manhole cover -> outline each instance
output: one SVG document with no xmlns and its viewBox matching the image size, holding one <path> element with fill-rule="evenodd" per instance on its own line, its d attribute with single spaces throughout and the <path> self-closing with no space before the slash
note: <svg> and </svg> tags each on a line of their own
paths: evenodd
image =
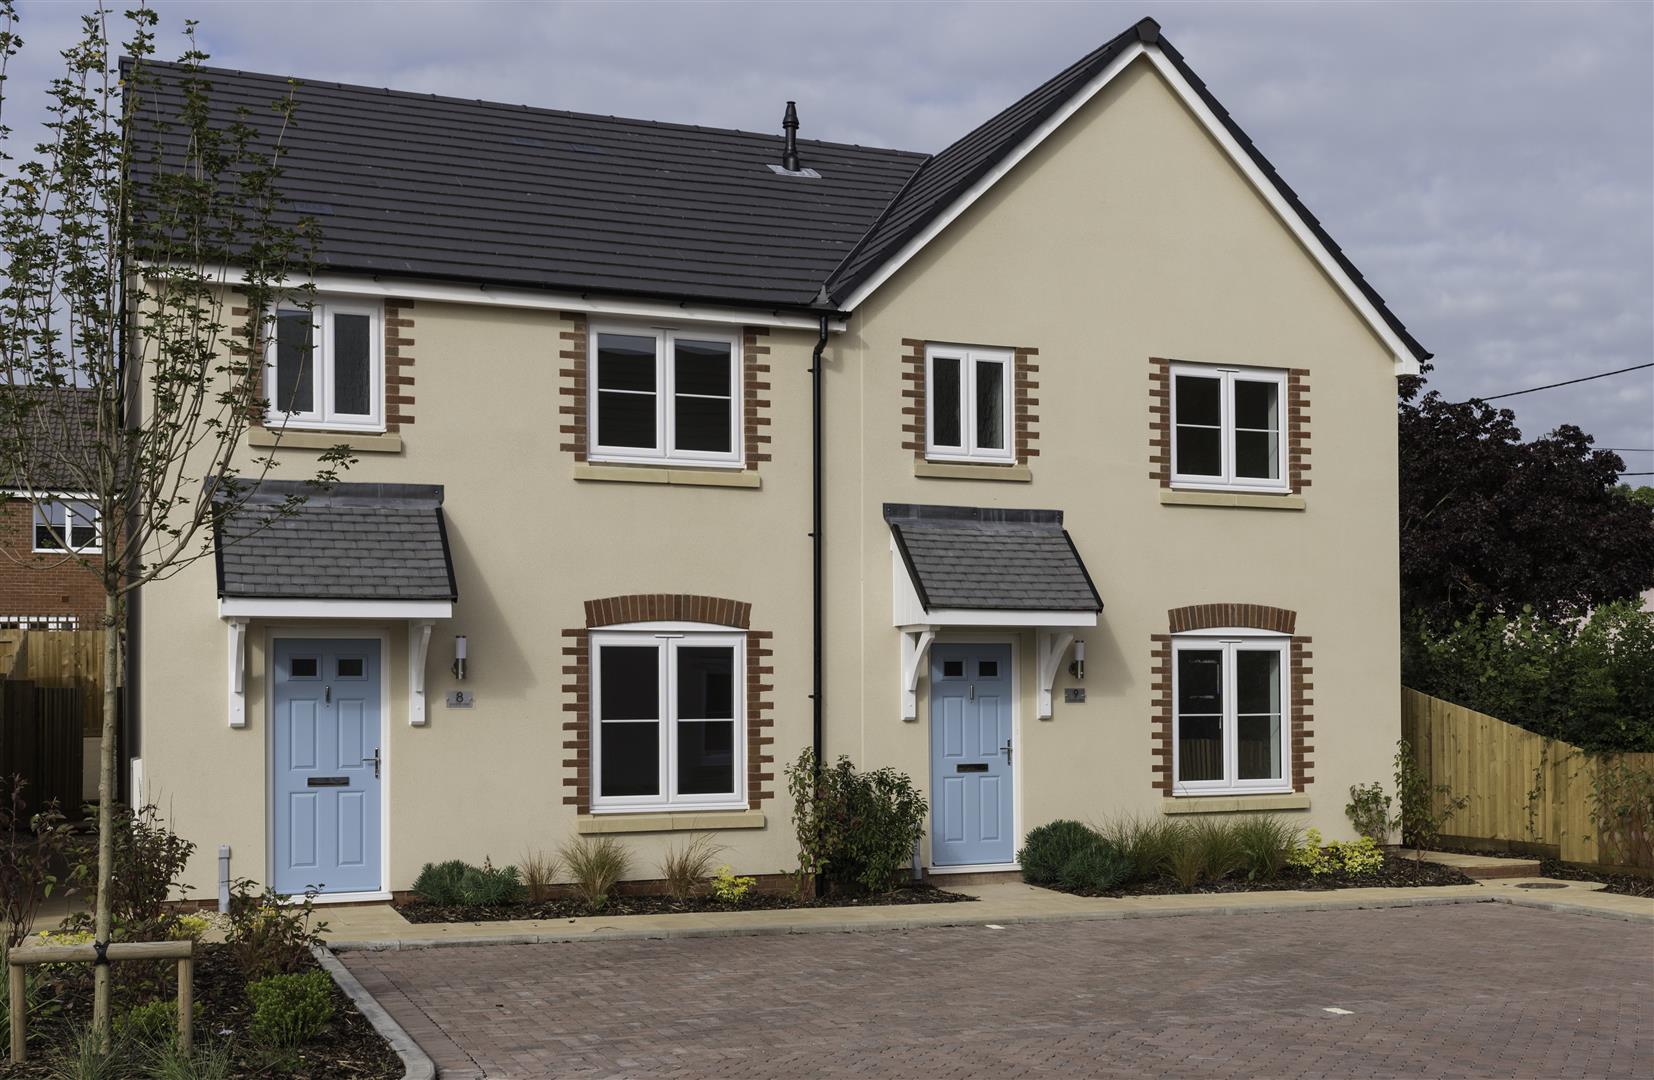
<svg viewBox="0 0 1654 1080">
<path fill-rule="evenodd" d="M 1520 883 L 1515 887 L 1526 889 L 1558 889 L 1570 887 L 1565 883 L 1559 882 L 1527 882 Z"/>
</svg>

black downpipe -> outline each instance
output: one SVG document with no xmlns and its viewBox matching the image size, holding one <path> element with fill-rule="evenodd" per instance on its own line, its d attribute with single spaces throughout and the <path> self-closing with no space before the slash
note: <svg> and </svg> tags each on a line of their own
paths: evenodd
<svg viewBox="0 0 1654 1080">
<path fill-rule="evenodd" d="M 818 770 L 822 767 L 824 750 L 823 697 L 824 647 L 823 636 L 823 593 L 824 575 L 823 552 L 823 411 L 822 376 L 823 354 L 829 339 L 829 317 L 824 313 L 820 318 L 819 337 L 813 351 L 810 371 L 812 382 L 812 573 L 813 580 L 812 625 L 813 668 L 812 675 L 813 747 Z"/>
</svg>

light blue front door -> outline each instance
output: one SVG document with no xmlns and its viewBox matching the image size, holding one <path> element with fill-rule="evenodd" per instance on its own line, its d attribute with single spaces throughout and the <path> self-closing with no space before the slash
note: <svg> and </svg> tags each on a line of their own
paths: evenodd
<svg viewBox="0 0 1654 1080">
<path fill-rule="evenodd" d="M 275 642 L 272 747 L 273 886 L 280 892 L 292 895 L 313 887 L 327 893 L 373 892 L 381 889 L 380 641 L 369 639 L 279 639 Z"/>
<path fill-rule="evenodd" d="M 1007 645 L 933 645 L 930 651 L 930 679 L 933 811 L 931 855 L 934 866 L 1010 864 L 1015 852 L 1013 776 L 1011 648 Z"/>
</svg>

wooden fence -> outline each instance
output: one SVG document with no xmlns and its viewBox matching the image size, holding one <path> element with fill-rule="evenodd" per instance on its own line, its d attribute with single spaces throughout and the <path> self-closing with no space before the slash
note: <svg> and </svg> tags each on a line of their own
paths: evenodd
<svg viewBox="0 0 1654 1080">
<path fill-rule="evenodd" d="M 41 687 L 75 687 L 81 690 L 81 732 L 87 738 L 100 737 L 102 729 L 102 671 L 105 630 L 58 631 L 52 630 L 0 630 L 0 676 L 31 681 Z"/>
<path fill-rule="evenodd" d="M 1592 816 L 1599 791 L 1624 769 L 1654 776 L 1654 753 L 1596 755 L 1441 699 L 1405 688 L 1402 692 L 1402 733 L 1432 787 L 1446 785 L 1451 796 L 1466 796 L 1468 804 L 1448 818 L 1442 830 L 1447 843 L 1535 852 L 1579 863 L 1654 865 L 1649 855 L 1654 823 L 1638 812 L 1622 818 L 1604 831 Z M 1436 794 L 1436 810 L 1444 809 L 1446 796 Z"/>
<path fill-rule="evenodd" d="M 29 784 L 24 790 L 27 817 L 55 799 L 60 810 L 69 818 L 79 818 L 83 801 L 83 743 L 81 724 L 83 690 L 78 687 L 41 687 L 23 679 L 0 679 L 0 775 L 21 774 Z"/>
</svg>

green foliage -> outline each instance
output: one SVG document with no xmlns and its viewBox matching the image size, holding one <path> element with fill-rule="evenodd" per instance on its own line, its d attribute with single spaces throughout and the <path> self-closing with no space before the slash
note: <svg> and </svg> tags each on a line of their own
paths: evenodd
<svg viewBox="0 0 1654 1080">
<path fill-rule="evenodd" d="M 176 1045 L 175 1041 L 144 1048 L 143 1061 L 145 1080 L 229 1080 L 236 1075 L 237 1066 L 233 1042 L 228 1040 L 204 1040 L 198 1037 L 192 1054 L 185 1055 Z"/>
<path fill-rule="evenodd" d="M 297 900 L 268 889 L 256 893 L 256 884 L 248 879 L 237 879 L 231 886 L 226 947 L 248 980 L 300 971 L 309 965 L 312 948 L 322 943 L 328 924 L 314 920 L 315 890 L 309 890 Z"/>
<path fill-rule="evenodd" d="M 1384 854 L 1372 837 L 1363 835 L 1358 841 L 1339 841 L 1324 843 L 1319 829 L 1311 828 L 1306 832 L 1304 844 L 1292 853 L 1287 864 L 1307 871 L 1317 877 L 1336 875 L 1359 877 L 1377 872 L 1384 866 Z"/>
<path fill-rule="evenodd" d="M 524 888 L 528 900 L 537 903 L 548 899 L 559 870 L 559 863 L 556 856 L 539 849 L 525 850 L 520 863 Z"/>
<path fill-rule="evenodd" d="M 1408 686 L 1590 751 L 1654 752 L 1654 612 L 1642 611 L 1635 600 L 1601 605 L 1582 621 L 1549 621 L 1526 608 L 1509 618 L 1477 610 L 1447 625 L 1413 618 L 1403 635 L 1403 678 Z"/>
<path fill-rule="evenodd" d="M 428 903 L 444 906 L 450 906 L 462 903 L 461 885 L 469 866 L 461 860 L 450 860 L 445 862 L 424 864 L 412 885 L 412 891 L 421 899 Z"/>
<path fill-rule="evenodd" d="M 812 750 L 807 747 L 786 770 L 789 791 L 794 801 L 793 819 L 799 846 L 799 877 L 822 874 L 832 890 L 880 893 L 894 887 L 903 869 L 911 864 L 914 846 L 922 835 L 929 805 L 907 775 L 888 767 L 862 773 L 843 755 L 831 766 L 819 764 Z"/>
<path fill-rule="evenodd" d="M 273 1047 L 292 1048 L 310 1041 L 323 1031 L 333 1015 L 333 985 L 330 976 L 322 969 L 271 976 L 248 983 L 247 990 L 254 1009 L 250 1029 L 252 1036 L 260 1042 Z"/>
<path fill-rule="evenodd" d="M 31 815 L 25 792 L 28 782 L 20 775 L 0 776 L 0 918 L 4 924 L 4 939 L 0 941 L 0 954 L 23 942 L 28 933 L 41 903 L 57 886 L 56 867 L 70 842 L 70 834 L 54 803 Z"/>
<path fill-rule="evenodd" d="M 1058 882 L 1063 870 L 1075 856 L 1098 846 L 1102 840 L 1096 831 L 1081 822 L 1070 820 L 1057 820 L 1030 830 L 1017 856 L 1024 880 L 1030 884 L 1049 885 Z"/>
<path fill-rule="evenodd" d="M 1592 772 L 1591 820 L 1596 832 L 1603 862 L 1610 864 L 1654 869 L 1654 773 L 1633 767 L 1621 757 L 1598 759 Z"/>
<path fill-rule="evenodd" d="M 1392 799 L 1384 790 L 1380 781 L 1374 781 L 1364 785 L 1352 785 L 1349 790 L 1350 800 L 1344 811 L 1359 835 L 1369 836 L 1379 843 L 1387 842 L 1390 830 L 1390 814 Z"/>
<path fill-rule="evenodd" d="M 178 1009 L 175 1001 L 157 999 L 134 1007 L 115 1022 L 116 1032 L 135 1044 L 148 1045 L 158 1045 L 172 1041 L 176 1038 Z"/>
<path fill-rule="evenodd" d="M 726 864 L 720 867 L 710 883 L 713 896 L 721 902 L 737 904 L 745 899 L 756 884 L 756 878 L 735 875 L 732 867 Z"/>
<path fill-rule="evenodd" d="M 631 858 L 622 845 L 612 835 L 582 837 L 569 842 L 560 850 L 560 857 L 572 879 L 572 887 L 578 897 L 594 910 L 599 910 L 606 906 L 610 894 L 616 885 L 626 877 L 631 868 Z"/>
<path fill-rule="evenodd" d="M 1180 824 L 1159 817 L 1149 818 L 1128 816 L 1111 819 L 1103 823 L 1097 830 L 1102 837 L 1132 863 L 1137 877 L 1152 878 L 1169 872 L 1172 855 L 1184 842 L 1186 831 Z"/>
<path fill-rule="evenodd" d="M 1235 841 L 1242 854 L 1242 865 L 1250 881 L 1271 881 L 1276 879 L 1298 846 L 1300 831 L 1282 819 L 1271 815 L 1256 815 L 1237 819 L 1232 824 Z"/>
<path fill-rule="evenodd" d="M 181 915 L 169 906 L 171 901 L 183 898 L 192 888 L 181 881 L 195 845 L 171 831 L 154 806 L 145 806 L 135 811 L 125 806 L 112 807 L 112 876 L 109 900 L 114 939 L 128 941 L 170 940 Z M 77 890 L 94 890 L 97 876 L 97 835 L 89 831 L 76 837 L 68 853 L 71 864 L 69 880 Z M 82 911 L 65 921 L 65 927 L 92 929 L 92 913 Z M 89 818 L 96 812 L 88 807 Z"/>
<path fill-rule="evenodd" d="M 1434 849 L 1439 843 L 1443 825 L 1459 810 L 1469 804 L 1467 796 L 1455 796 L 1447 784 L 1431 786 L 1427 774 L 1418 766 L 1410 745 L 1403 738 L 1399 742 L 1395 760 L 1395 784 L 1398 812 L 1393 824 L 1401 833 L 1402 843 L 1415 849 L 1422 856 L 1423 851 Z"/>
<path fill-rule="evenodd" d="M 129 1041 L 116 1034 L 106 1039 L 89 1028 L 75 1028 L 68 1042 L 51 1062 L 51 1077 L 55 1080 L 127 1080 L 137 1075 L 134 1049 Z"/>
<path fill-rule="evenodd" d="M 714 862 L 723 849 L 708 836 L 701 835 L 683 847 L 673 846 L 664 854 L 660 867 L 660 874 L 672 898 L 686 900 L 709 876 Z"/>
<path fill-rule="evenodd" d="M 1064 888 L 1082 892 L 1105 892 L 1120 887 L 1132 879 L 1135 871 L 1130 859 L 1094 833 L 1092 843 L 1075 851 L 1058 872 L 1056 882 Z"/>
<path fill-rule="evenodd" d="M 1200 852 L 1202 875 L 1212 880 L 1220 880 L 1248 866 L 1248 853 L 1241 841 L 1235 823 L 1227 820 L 1205 818 L 1196 822 L 1190 829 L 1190 844 Z"/>
<path fill-rule="evenodd" d="M 459 887 L 465 903 L 480 906 L 497 906 L 517 902 L 523 897 L 524 888 L 516 867 L 510 866 L 495 868 L 487 855 L 481 867 L 468 867 Z"/>
</svg>

